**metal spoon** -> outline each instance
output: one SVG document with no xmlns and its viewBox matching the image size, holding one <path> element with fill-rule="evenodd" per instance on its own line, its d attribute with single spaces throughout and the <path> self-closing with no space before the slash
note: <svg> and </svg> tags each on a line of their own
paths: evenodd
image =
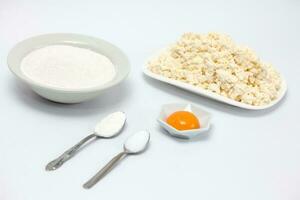
<svg viewBox="0 0 300 200">
<path fill-rule="evenodd" d="M 126 116 L 125 113 L 121 112 L 115 112 L 110 114 L 100 121 L 96 126 L 94 130 L 94 133 L 84 138 L 78 143 L 66 151 L 64 153 L 54 160 L 50 162 L 46 165 L 46 170 L 49 171 L 55 170 L 63 165 L 64 163 L 75 155 L 81 147 L 93 138 L 111 138 L 119 134 L 124 126 L 126 120 Z"/>
<path fill-rule="evenodd" d="M 118 154 L 108 163 L 95 175 L 88 181 L 82 186 L 86 189 L 90 189 L 92 187 L 99 181 L 107 174 L 124 158 L 128 155 L 136 154 L 140 153 L 144 151 L 148 145 L 150 138 L 150 136 L 149 132 L 145 131 L 140 131 L 128 138 L 124 144 L 123 148 L 123 152 L 122 152 Z"/>
</svg>

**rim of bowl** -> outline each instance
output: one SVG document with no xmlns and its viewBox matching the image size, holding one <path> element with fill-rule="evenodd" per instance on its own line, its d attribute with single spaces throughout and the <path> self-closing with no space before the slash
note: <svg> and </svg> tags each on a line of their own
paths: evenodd
<svg viewBox="0 0 300 200">
<path fill-rule="evenodd" d="M 124 52 L 120 48 L 113 44 L 105 40 L 92 36 L 74 33 L 50 33 L 48 34 L 43 34 L 30 37 L 15 44 L 8 54 L 7 59 L 7 64 L 10 71 L 18 78 L 31 86 L 47 89 L 60 92 L 73 93 L 85 93 L 99 91 L 112 87 L 117 85 L 125 79 L 126 79 L 129 74 L 130 70 L 130 63 L 128 58 Z M 79 44 L 84 44 L 89 47 L 89 42 L 93 42 L 94 46 L 107 45 L 111 47 L 114 51 L 118 53 L 118 57 L 125 63 L 121 66 L 114 65 L 117 73 L 119 73 L 119 68 L 124 66 L 124 73 L 122 73 L 118 79 L 116 74 L 112 80 L 102 85 L 98 85 L 90 87 L 77 89 L 68 89 L 47 85 L 39 83 L 25 76 L 21 71 L 21 64 L 23 58 L 29 53 L 37 49 L 53 45 L 62 45 Z M 47 37 L 49 41 L 44 44 L 36 45 L 29 47 L 24 47 L 29 43 L 35 40 L 47 40 Z M 13 61 L 16 59 L 15 56 L 24 50 L 28 52 L 16 60 L 19 61 Z M 85 48 L 90 50 L 100 54 L 100 53 L 88 48 Z M 15 62 L 19 62 L 19 64 L 15 66 Z M 19 72 L 14 68 L 19 68 L 20 72 Z M 65 41 L 65 44 L 59 43 Z"/>
</svg>

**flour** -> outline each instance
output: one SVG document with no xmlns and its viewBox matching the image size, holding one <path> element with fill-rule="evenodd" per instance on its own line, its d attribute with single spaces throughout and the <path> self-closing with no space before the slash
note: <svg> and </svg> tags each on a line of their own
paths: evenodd
<svg viewBox="0 0 300 200">
<path fill-rule="evenodd" d="M 150 137 L 150 135 L 148 131 L 140 131 L 131 136 L 126 140 L 125 145 L 124 145 L 126 150 L 131 153 L 138 153 L 144 150 L 146 147 L 149 141 Z"/>
<path fill-rule="evenodd" d="M 49 45 L 51 46 L 44 47 L 31 52 L 21 61 L 21 70 L 26 77 L 37 83 L 48 86 L 64 89 L 83 89 L 102 85 L 112 80 L 116 74 L 115 68 L 112 62 L 106 57 L 91 50 L 65 45 Z"/>
<path fill-rule="evenodd" d="M 110 114 L 103 119 L 96 125 L 95 130 L 95 134 L 101 137 L 105 137 L 106 138 L 111 137 L 119 133 L 123 127 L 125 123 L 126 119 L 126 117 L 125 113 L 118 111 L 120 112 L 115 112 Z"/>
</svg>

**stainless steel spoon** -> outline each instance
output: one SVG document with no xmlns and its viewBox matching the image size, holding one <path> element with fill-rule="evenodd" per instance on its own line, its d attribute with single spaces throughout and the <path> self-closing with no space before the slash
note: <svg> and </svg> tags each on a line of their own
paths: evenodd
<svg viewBox="0 0 300 200">
<path fill-rule="evenodd" d="M 124 144 L 123 148 L 124 150 L 120 153 L 118 154 L 108 163 L 95 175 L 88 181 L 82 186 L 86 189 L 90 189 L 92 187 L 99 181 L 107 174 L 124 158 L 128 155 L 141 153 L 142 152 L 146 149 L 150 140 L 150 135 L 148 131 L 140 131 L 128 138 Z"/>
<path fill-rule="evenodd" d="M 126 116 L 125 113 L 121 112 L 115 112 L 110 114 L 100 121 L 96 126 L 94 130 L 94 133 L 89 135 L 81 140 L 81 141 L 66 151 L 64 153 L 54 160 L 50 162 L 46 165 L 46 170 L 49 171 L 55 170 L 60 167 L 68 160 L 74 156 L 82 146 L 92 139 L 105 138 L 111 138 L 119 134 L 124 126 L 126 120 Z"/>
</svg>

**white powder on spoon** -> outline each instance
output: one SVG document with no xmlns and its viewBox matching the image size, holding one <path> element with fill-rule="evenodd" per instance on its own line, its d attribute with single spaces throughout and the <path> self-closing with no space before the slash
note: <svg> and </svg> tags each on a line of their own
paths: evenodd
<svg viewBox="0 0 300 200">
<path fill-rule="evenodd" d="M 96 126 L 94 131 L 96 135 L 97 135 L 100 137 L 109 138 L 114 136 L 119 133 L 122 129 L 124 125 L 126 120 L 126 116 L 124 112 L 122 112 L 118 111 L 110 114 L 100 121 Z"/>
<path fill-rule="evenodd" d="M 125 148 L 128 153 L 139 153 L 145 149 L 146 148 L 148 143 L 150 139 L 150 135 L 148 131 L 140 131 L 130 136 L 126 141 L 124 145 Z"/>
<path fill-rule="evenodd" d="M 25 76 L 33 81 L 43 85 L 64 89 L 83 89 L 102 85 L 112 80 L 116 74 L 115 68 L 112 62 L 105 56 L 88 49 L 81 48 L 67 45 L 51 45 L 33 51 L 26 56 L 24 58 L 21 63 L 21 70 Z"/>
</svg>

